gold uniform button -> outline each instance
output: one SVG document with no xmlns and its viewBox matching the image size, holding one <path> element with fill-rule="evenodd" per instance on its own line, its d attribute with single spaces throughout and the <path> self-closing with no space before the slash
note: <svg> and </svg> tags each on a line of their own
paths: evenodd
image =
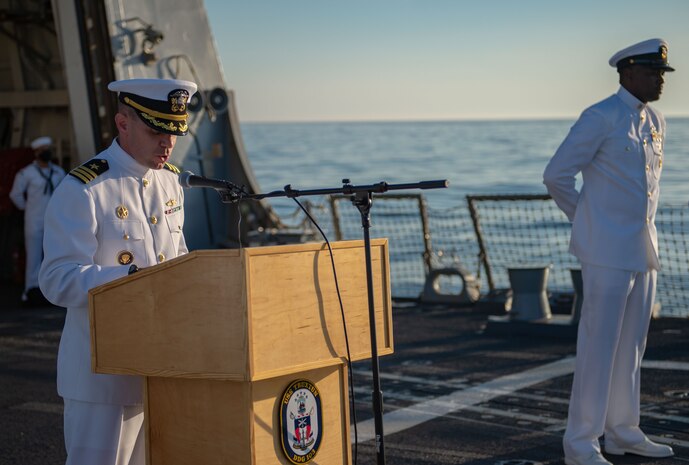
<svg viewBox="0 0 689 465">
<path fill-rule="evenodd" d="M 116 214 L 118 218 L 122 219 L 126 219 L 128 216 L 128 209 L 123 205 L 119 205 L 116 209 Z"/>
<path fill-rule="evenodd" d="M 648 197 L 651 198 L 652 196 L 652 194 L 649 190 L 648 195 Z"/>
<path fill-rule="evenodd" d="M 648 164 L 647 163 L 645 168 L 648 173 L 650 170 L 650 165 Z"/>
<path fill-rule="evenodd" d="M 166 258 L 164 254 L 159 252 L 158 257 L 159 262 L 163 262 L 165 259 Z"/>
<path fill-rule="evenodd" d="M 646 146 L 647 146 L 647 141 L 645 138 L 643 141 L 643 145 Z"/>
<path fill-rule="evenodd" d="M 123 239 L 126 240 L 124 241 L 129 240 L 130 236 L 128 234 L 124 234 L 123 237 Z"/>
<path fill-rule="evenodd" d="M 144 187 L 148 187 L 150 183 L 150 181 L 148 179 L 144 178 L 142 182 Z"/>
<path fill-rule="evenodd" d="M 151 216 L 150 218 L 150 222 L 153 224 L 157 224 L 158 220 L 156 216 Z"/>
</svg>

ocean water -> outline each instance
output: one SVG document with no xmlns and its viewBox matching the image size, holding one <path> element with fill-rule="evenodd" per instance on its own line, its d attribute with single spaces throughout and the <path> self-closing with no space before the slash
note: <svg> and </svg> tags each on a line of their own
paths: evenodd
<svg viewBox="0 0 689 465">
<path fill-rule="evenodd" d="M 541 177 L 544 167 L 568 132 L 574 120 L 531 120 L 523 121 L 372 122 L 316 123 L 241 123 L 241 129 L 246 150 L 261 189 L 265 192 L 283 188 L 287 183 L 296 189 L 340 188 L 343 179 L 349 179 L 355 186 L 385 181 L 392 184 L 444 179 L 449 180 L 449 188 L 423 191 L 431 208 L 449 208 L 464 204 L 466 194 L 546 193 Z M 686 204 L 689 198 L 689 118 L 669 118 L 661 186 L 661 204 Z M 294 211 L 294 205 L 291 201 L 272 199 L 272 203 L 279 214 Z"/>
<path fill-rule="evenodd" d="M 394 184 L 443 179 L 450 181 L 447 189 L 400 191 L 395 193 L 424 193 L 429 210 L 433 252 L 445 252 L 444 258 L 453 257 L 476 273 L 478 248 L 466 205 L 466 195 L 507 194 L 545 194 L 541 173 L 575 120 L 534 121 L 313 123 L 241 124 L 246 151 L 261 189 L 265 192 L 282 189 L 286 184 L 300 190 L 342 187 L 342 178 L 348 178 L 354 186 L 372 184 L 382 181 Z M 498 214 L 480 208 L 481 227 L 487 240 L 494 281 L 498 289 L 509 287 L 507 268 L 509 264 L 526 259 L 554 265 L 549 278 L 549 289 L 571 290 L 570 269 L 578 264 L 567 251 L 569 228 L 566 218 L 552 203 L 526 202 L 517 210 L 504 204 Z M 661 315 L 689 317 L 689 271 L 686 265 L 689 261 L 689 206 L 689 118 L 669 118 L 661 183 L 661 206 L 657 221 L 660 237 L 662 269 L 658 282 L 658 300 L 662 303 Z M 406 210 L 385 210 L 386 204 L 374 201 L 372 216 L 372 237 L 382 234 L 391 239 L 392 284 L 393 296 L 414 297 L 422 290 L 425 274 L 421 259 L 423 231 L 404 215 L 419 216 L 414 202 L 407 203 Z M 341 226 L 350 229 L 345 238 L 360 238 L 359 214 L 348 201 L 347 205 L 340 208 Z M 293 200 L 269 199 L 275 210 L 287 224 L 293 224 L 297 208 Z"/>
</svg>

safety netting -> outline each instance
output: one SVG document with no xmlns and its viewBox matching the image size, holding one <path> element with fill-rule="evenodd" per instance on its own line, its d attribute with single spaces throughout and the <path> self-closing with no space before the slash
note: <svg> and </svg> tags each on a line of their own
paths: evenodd
<svg viewBox="0 0 689 465">
<path fill-rule="evenodd" d="M 427 273 L 433 269 L 458 267 L 480 280 L 482 295 L 510 288 L 507 269 L 525 267 L 549 267 L 548 291 L 555 293 L 573 293 L 571 270 L 580 268 L 580 264 L 568 251 L 571 228 L 569 221 L 548 195 L 485 195 L 467 196 L 467 203 L 448 209 L 428 208 L 422 194 L 381 194 L 375 196 L 370 213 L 370 238 L 386 237 L 389 243 L 392 294 L 394 299 L 417 299 L 422 291 Z M 688 316 L 687 303 L 689 299 L 689 206 L 661 205 L 656 218 L 662 268 L 658 276 L 657 299 L 663 316 Z M 348 196 L 314 198 L 306 205 L 330 240 L 363 239 L 361 215 Z M 308 222 L 302 221 L 299 225 L 308 228 Z M 314 240 L 320 240 L 314 230 Z"/>
</svg>

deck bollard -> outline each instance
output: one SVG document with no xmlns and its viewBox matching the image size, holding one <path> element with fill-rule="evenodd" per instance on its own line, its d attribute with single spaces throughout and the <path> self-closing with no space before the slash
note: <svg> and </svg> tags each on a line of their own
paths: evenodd
<svg viewBox="0 0 689 465">
<path fill-rule="evenodd" d="M 420 296 L 420 302 L 428 304 L 453 305 L 461 306 L 464 305 L 472 305 L 477 302 L 480 296 L 480 287 L 479 283 L 474 276 L 462 268 L 454 267 L 443 268 L 431 270 L 427 275 L 423 290 Z M 442 292 L 440 281 L 441 278 L 454 278 L 459 278 L 461 284 L 461 288 L 459 292 L 455 293 Z"/>
<path fill-rule="evenodd" d="M 512 292 L 512 300 L 510 313 L 511 319 L 523 321 L 529 321 L 546 320 L 550 319 L 552 315 L 546 291 L 550 265 L 546 266 L 522 267 L 508 268 L 509 279 Z"/>
</svg>

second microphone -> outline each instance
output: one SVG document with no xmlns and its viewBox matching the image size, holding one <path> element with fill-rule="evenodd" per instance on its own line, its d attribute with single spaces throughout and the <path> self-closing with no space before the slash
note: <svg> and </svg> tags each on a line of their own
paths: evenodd
<svg viewBox="0 0 689 465">
<path fill-rule="evenodd" d="M 239 191 L 239 188 L 231 182 L 223 180 L 204 177 L 202 176 L 198 176 L 189 171 L 185 171 L 179 175 L 179 183 L 184 188 L 201 187 L 224 191 Z"/>
</svg>

